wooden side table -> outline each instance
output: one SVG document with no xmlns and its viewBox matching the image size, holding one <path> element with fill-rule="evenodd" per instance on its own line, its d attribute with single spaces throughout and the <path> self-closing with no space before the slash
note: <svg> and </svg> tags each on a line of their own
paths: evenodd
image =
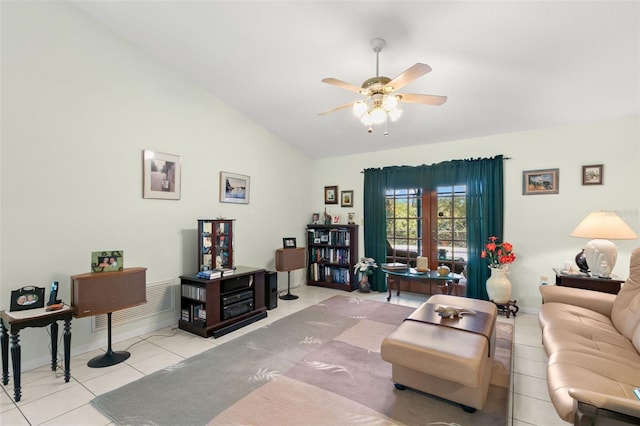
<svg viewBox="0 0 640 426">
<path fill-rule="evenodd" d="M 62 309 L 55 311 L 48 311 L 44 308 L 12 312 L 0 311 L 0 340 L 2 356 L 2 381 L 3 385 L 8 385 L 8 352 L 9 346 L 8 332 L 10 332 L 12 365 L 13 369 L 14 391 L 14 399 L 17 403 L 21 398 L 21 348 L 19 342 L 19 331 L 25 328 L 51 326 L 51 368 L 54 372 L 57 368 L 57 349 L 58 327 L 57 321 L 64 320 L 64 376 L 65 382 L 69 382 L 70 378 L 71 321 L 74 309 L 70 306 L 65 305 Z"/>
<path fill-rule="evenodd" d="M 556 285 L 590 290 L 614 294 L 618 294 L 624 281 L 613 275 L 609 278 L 592 277 L 584 274 L 569 274 L 563 273 L 559 268 L 553 268 L 556 275 Z"/>
</svg>

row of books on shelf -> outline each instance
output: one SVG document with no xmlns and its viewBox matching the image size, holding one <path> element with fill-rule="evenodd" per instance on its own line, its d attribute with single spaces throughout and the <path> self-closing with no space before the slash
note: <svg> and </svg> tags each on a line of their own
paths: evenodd
<svg viewBox="0 0 640 426">
<path fill-rule="evenodd" d="M 206 311 L 203 304 L 193 304 L 195 305 L 190 305 L 181 309 L 181 319 L 185 321 L 193 322 L 197 325 L 206 326 Z"/>
<path fill-rule="evenodd" d="M 206 301 L 206 288 L 202 286 L 197 286 L 193 285 L 181 284 L 181 290 L 182 296 L 197 300 Z"/>
<path fill-rule="evenodd" d="M 317 263 L 313 263 L 309 265 L 309 279 L 313 281 L 318 281 L 333 282 L 339 284 L 351 284 L 351 273 L 349 268 L 343 268 L 332 266 L 327 266 Z"/>
<path fill-rule="evenodd" d="M 309 256 L 310 260 L 318 262 L 322 262 L 322 261 L 331 263 L 348 264 L 350 261 L 350 249 L 341 248 L 319 247 L 309 247 Z"/>
<path fill-rule="evenodd" d="M 326 230 L 309 230 L 310 236 L 309 234 L 310 243 L 315 243 L 335 245 L 339 245 L 350 246 L 350 237 L 351 233 L 349 229 L 333 229 L 328 231 Z"/>
</svg>

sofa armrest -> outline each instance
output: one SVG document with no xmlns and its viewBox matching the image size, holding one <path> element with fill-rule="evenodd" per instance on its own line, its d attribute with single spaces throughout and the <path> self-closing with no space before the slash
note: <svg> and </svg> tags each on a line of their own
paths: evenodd
<svg viewBox="0 0 640 426">
<path fill-rule="evenodd" d="M 575 425 L 608 423 L 605 421 L 596 421 L 596 418 L 607 418 L 609 421 L 614 419 L 620 421 L 633 423 L 640 422 L 640 401 L 601 393 L 579 388 L 569 388 L 569 395 L 576 400 L 578 405 L 574 422 Z"/>
<path fill-rule="evenodd" d="M 539 287 L 543 303 L 556 302 L 578 306 L 595 311 L 610 317 L 616 295 L 612 294 L 595 291 L 561 286 L 548 285 Z"/>
</svg>

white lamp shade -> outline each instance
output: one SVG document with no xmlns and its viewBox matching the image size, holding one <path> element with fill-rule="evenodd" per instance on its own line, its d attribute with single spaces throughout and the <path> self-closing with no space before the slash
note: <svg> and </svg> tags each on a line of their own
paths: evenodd
<svg viewBox="0 0 640 426">
<path fill-rule="evenodd" d="M 617 247 L 610 239 L 633 239 L 638 238 L 636 234 L 615 212 L 603 211 L 591 212 L 571 233 L 570 236 L 584 238 L 591 238 L 584 248 L 584 255 L 592 275 L 604 278 L 608 278 L 615 265 L 617 258 Z"/>
</svg>

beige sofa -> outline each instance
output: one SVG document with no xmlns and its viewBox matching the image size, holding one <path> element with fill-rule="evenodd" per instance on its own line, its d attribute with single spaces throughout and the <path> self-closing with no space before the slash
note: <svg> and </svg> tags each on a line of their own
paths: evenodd
<svg viewBox="0 0 640 426">
<path fill-rule="evenodd" d="M 640 402 L 634 394 L 634 389 L 640 386 L 640 247 L 632 253 L 629 276 L 618 295 L 558 286 L 540 286 L 543 302 L 539 314 L 539 320 L 544 348 L 548 356 L 547 379 L 548 388 L 552 403 L 562 419 L 576 425 L 599 424 L 607 425 L 630 424 L 640 424 Z"/>
</svg>

